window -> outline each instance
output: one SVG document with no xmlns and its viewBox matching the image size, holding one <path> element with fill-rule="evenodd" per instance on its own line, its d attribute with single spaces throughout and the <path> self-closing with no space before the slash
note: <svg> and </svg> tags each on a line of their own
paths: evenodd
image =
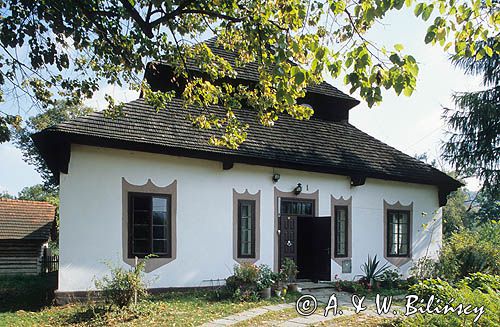
<svg viewBox="0 0 500 327">
<path fill-rule="evenodd" d="M 301 200 L 289 199 L 281 199 L 281 208 L 280 212 L 283 217 L 284 215 L 291 216 L 314 216 L 314 202 L 309 200 L 305 200 L 299 199 Z"/>
<path fill-rule="evenodd" d="M 410 224 L 410 211 L 402 210 L 387 210 L 387 256 L 392 257 L 405 257 L 409 256 Z"/>
<path fill-rule="evenodd" d="M 159 257 L 171 258 L 172 239 L 171 216 L 171 199 L 170 195 L 147 194 L 135 193 L 129 193 L 129 231 L 128 235 L 129 239 L 129 257 L 137 257 L 142 258 L 148 255 L 153 254 Z"/>
<path fill-rule="evenodd" d="M 335 245 L 334 249 L 335 253 L 335 257 L 348 257 L 348 245 L 347 247 L 348 241 L 348 206 L 335 206 L 335 224 L 334 229 Z"/>
<path fill-rule="evenodd" d="M 253 200 L 238 200 L 238 258 L 255 258 L 255 233 L 256 227 L 255 214 L 256 202 Z"/>
</svg>

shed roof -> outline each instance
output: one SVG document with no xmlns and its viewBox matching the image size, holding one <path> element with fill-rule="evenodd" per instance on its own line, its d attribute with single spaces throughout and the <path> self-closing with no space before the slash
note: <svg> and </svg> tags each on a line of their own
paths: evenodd
<svg viewBox="0 0 500 327">
<path fill-rule="evenodd" d="M 0 239 L 4 240 L 11 239 L 48 240 L 54 219 L 55 215 L 55 207 L 47 202 L 4 199 L 0 199 Z"/>
</svg>

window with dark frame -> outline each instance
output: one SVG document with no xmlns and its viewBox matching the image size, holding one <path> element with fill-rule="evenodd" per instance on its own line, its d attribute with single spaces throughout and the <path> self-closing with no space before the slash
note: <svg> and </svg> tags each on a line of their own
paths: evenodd
<svg viewBox="0 0 500 327">
<path fill-rule="evenodd" d="M 335 223 L 334 227 L 335 241 L 335 246 L 334 253 L 335 257 L 348 257 L 348 206 L 335 206 L 334 210 L 335 214 Z"/>
<path fill-rule="evenodd" d="M 409 257 L 410 221 L 410 211 L 402 210 L 388 210 L 387 213 L 387 249 L 386 249 L 388 257 Z"/>
<path fill-rule="evenodd" d="M 129 193 L 129 215 L 128 246 L 129 257 L 132 258 L 136 256 L 140 258 L 153 254 L 157 257 L 167 258 L 171 257 L 171 243 L 172 239 L 171 230 L 171 196 L 167 195 L 136 193 Z"/>
<path fill-rule="evenodd" d="M 238 200 L 238 258 L 255 258 L 255 228 L 256 230 L 255 213 L 256 201 L 252 200 Z"/>
<path fill-rule="evenodd" d="M 306 200 L 300 199 L 301 200 L 289 199 L 281 199 L 280 213 L 283 217 L 284 215 L 291 216 L 314 216 L 314 201 L 310 200 Z"/>
</svg>

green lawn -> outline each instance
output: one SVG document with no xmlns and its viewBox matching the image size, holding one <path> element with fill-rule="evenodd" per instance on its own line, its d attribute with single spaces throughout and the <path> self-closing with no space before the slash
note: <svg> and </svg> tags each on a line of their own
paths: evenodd
<svg viewBox="0 0 500 327">
<path fill-rule="evenodd" d="M 13 290 L 22 297 L 11 298 L 5 306 L 2 302 L 0 313 L 0 326 L 105 326 L 109 325 L 118 326 L 196 326 L 203 323 L 252 308 L 280 302 L 278 299 L 254 302 L 242 303 L 225 300 L 220 301 L 214 300 L 214 292 L 210 291 L 173 292 L 151 296 L 146 300 L 140 302 L 136 308 L 108 311 L 103 309 L 103 305 L 81 304 L 76 304 L 59 307 L 47 305 L 45 301 L 36 305 L 35 300 L 42 299 L 38 296 L 40 289 L 46 289 L 37 283 L 43 282 L 42 277 L 33 277 L 29 279 L 19 277 L 7 281 L 3 279 L 0 283 L 2 298 Z M 287 301 L 293 301 L 296 296 L 288 295 Z M 30 289 L 36 291 L 30 295 Z M 31 300 L 23 302 L 23 298 Z M 24 303 L 30 304 L 23 308 Z"/>
<path fill-rule="evenodd" d="M 40 309 L 52 303 L 53 297 L 53 292 L 57 287 L 57 274 L 47 274 L 49 275 L 37 276 L 0 276 L 0 314 L 11 311 L 24 310 L 31 311 Z"/>
</svg>

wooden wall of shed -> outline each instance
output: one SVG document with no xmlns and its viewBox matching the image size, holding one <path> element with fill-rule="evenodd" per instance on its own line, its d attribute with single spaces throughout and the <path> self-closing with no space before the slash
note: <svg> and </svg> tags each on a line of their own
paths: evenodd
<svg viewBox="0 0 500 327">
<path fill-rule="evenodd" d="M 40 271 L 43 241 L 35 240 L 0 240 L 0 275 L 26 274 L 33 275 L 38 274 Z"/>
</svg>

